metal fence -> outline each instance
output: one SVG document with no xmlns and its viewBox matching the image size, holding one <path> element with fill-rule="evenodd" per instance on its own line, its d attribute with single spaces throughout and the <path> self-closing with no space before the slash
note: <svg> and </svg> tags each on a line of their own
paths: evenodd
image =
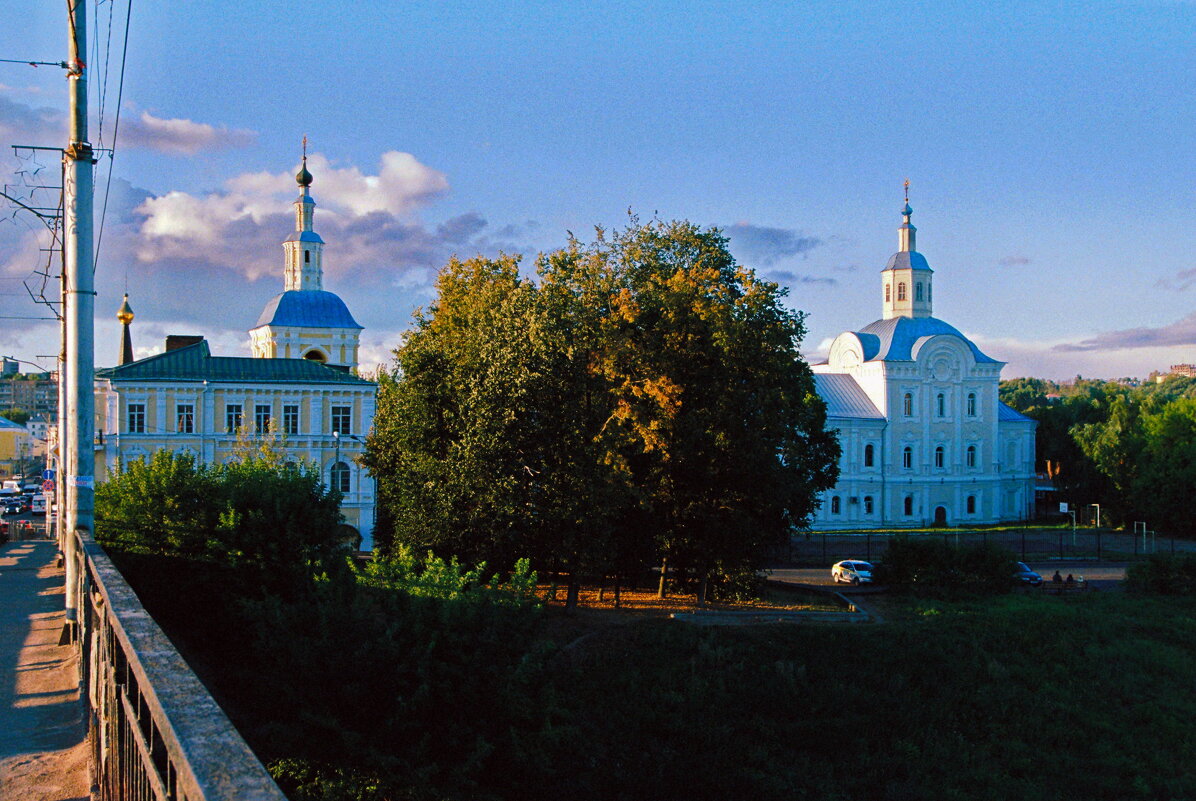
<svg viewBox="0 0 1196 801">
<path fill-rule="evenodd" d="M 88 537 L 78 537 L 76 570 L 81 681 L 88 713 L 88 736 L 92 750 L 92 798 L 98 801 L 287 801 L 282 793 L 209 693 L 145 609 L 101 547 Z"/>
<path fill-rule="evenodd" d="M 950 529 L 910 532 L 909 536 L 941 539 L 952 545 L 983 543 L 999 545 L 1013 551 L 1022 561 L 1081 560 L 1130 561 L 1156 553 L 1176 553 L 1196 550 L 1196 543 L 1157 535 L 1153 532 L 1133 534 L 1126 532 L 1101 529 L 1039 528 L 984 530 Z M 897 532 L 850 533 L 842 532 L 811 532 L 793 536 L 787 553 L 780 555 L 779 561 L 802 567 L 824 567 L 843 559 L 881 560 L 887 548 L 888 543 Z"/>
</svg>

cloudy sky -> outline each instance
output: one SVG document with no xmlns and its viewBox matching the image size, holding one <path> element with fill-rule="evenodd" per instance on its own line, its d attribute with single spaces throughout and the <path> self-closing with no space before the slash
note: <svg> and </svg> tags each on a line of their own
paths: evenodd
<svg viewBox="0 0 1196 801">
<path fill-rule="evenodd" d="M 167 333 L 203 333 L 224 356 L 248 353 L 246 330 L 282 284 L 282 257 L 302 136 L 310 138 L 317 228 L 327 242 L 325 287 L 341 294 L 364 327 L 365 361 L 382 362 L 429 293 L 437 269 L 453 254 L 537 253 L 637 215 L 688 219 L 725 230 L 737 259 L 788 288 L 792 305 L 809 313 L 806 355 L 815 360 L 838 331 L 860 328 L 880 316 L 880 270 L 895 247 L 903 180 L 909 177 L 920 248 L 936 271 L 935 312 L 1007 364 L 1003 377 L 1141 376 L 1196 357 L 1196 3 L 1173 0 L 1074 2 L 670 2 L 632 3 L 367 1 L 339 4 L 294 0 L 193 0 L 134 4 L 115 156 L 98 164 L 99 208 L 112 171 L 97 268 L 97 363 L 115 361 L 118 332 L 114 315 L 126 286 L 136 313 L 137 354 L 154 353 Z M 59 168 L 54 153 L 12 151 L 11 144 L 59 146 L 65 141 L 66 82 L 57 68 L 0 63 L 0 166 L 11 194 L 50 206 Z M 47 239 L 36 220 L 5 206 L 0 218 L 0 352 L 43 364 L 57 348 L 57 330 L 26 290 L 41 291 Z M 98 45 L 90 56 L 94 144 L 112 147 L 126 0 L 103 0 L 92 24 Z M 0 35 L 0 58 L 56 61 L 65 57 L 66 28 L 61 3 L 6 0 Z"/>
</svg>

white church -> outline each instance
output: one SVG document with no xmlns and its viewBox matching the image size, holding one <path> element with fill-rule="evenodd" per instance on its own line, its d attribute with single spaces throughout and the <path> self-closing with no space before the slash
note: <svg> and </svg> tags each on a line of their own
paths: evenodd
<svg viewBox="0 0 1196 801">
<path fill-rule="evenodd" d="M 858 331 L 843 332 L 833 340 L 826 363 L 812 365 L 818 392 L 827 405 L 828 427 L 838 431 L 842 448 L 839 483 L 824 494 L 810 525 L 813 530 L 972 525 L 1024 520 L 1034 516 L 1035 421 L 998 401 L 998 381 L 1004 363 L 990 358 L 954 327 L 932 315 L 932 271 L 925 257 L 916 250 L 912 211 L 907 198 L 899 231 L 899 248 L 881 272 L 883 317 Z"/>
</svg>

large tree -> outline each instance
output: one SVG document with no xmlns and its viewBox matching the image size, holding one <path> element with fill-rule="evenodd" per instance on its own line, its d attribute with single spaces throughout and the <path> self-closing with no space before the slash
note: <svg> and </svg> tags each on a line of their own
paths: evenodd
<svg viewBox="0 0 1196 801">
<path fill-rule="evenodd" d="M 784 290 L 736 264 L 721 233 L 684 222 L 637 224 L 538 258 L 536 280 L 520 275 L 516 259 L 453 261 L 439 275 L 436 301 L 420 314 L 397 355 L 393 375 L 383 383 L 366 461 L 380 483 L 381 501 L 400 541 L 503 562 L 527 553 L 542 567 L 560 567 L 571 573 L 621 571 L 661 555 L 699 579 L 755 565 L 765 548 L 808 520 L 817 493 L 834 485 L 839 444 L 825 426 L 825 410 L 798 349 L 804 333 L 802 314 L 784 307 Z"/>
</svg>

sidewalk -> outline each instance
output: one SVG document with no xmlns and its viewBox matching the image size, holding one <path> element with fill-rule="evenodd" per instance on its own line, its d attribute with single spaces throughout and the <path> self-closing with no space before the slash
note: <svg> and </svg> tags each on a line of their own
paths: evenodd
<svg viewBox="0 0 1196 801">
<path fill-rule="evenodd" d="M 78 693 L 78 678 L 73 647 L 57 645 L 64 621 L 63 603 L 64 573 L 56 566 L 56 545 L 50 540 L 12 542 L 0 548 L 0 799 L 15 801 L 86 801 L 88 797 L 88 757 Z"/>
</svg>

